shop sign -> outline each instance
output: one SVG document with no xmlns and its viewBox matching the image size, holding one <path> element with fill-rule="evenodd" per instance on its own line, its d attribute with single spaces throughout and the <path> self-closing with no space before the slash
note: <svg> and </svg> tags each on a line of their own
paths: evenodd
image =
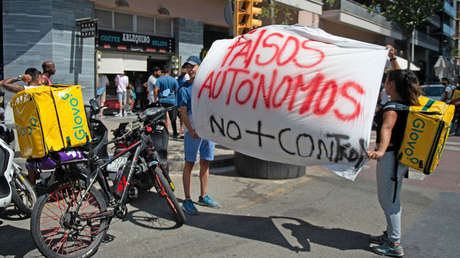
<svg viewBox="0 0 460 258">
<path fill-rule="evenodd" d="M 94 37 L 96 34 L 97 29 L 97 25 L 96 21 L 94 21 L 90 20 L 90 21 L 77 22 L 77 23 L 79 27 L 79 33 L 80 31 L 79 37 L 86 38 L 90 37 Z"/>
<path fill-rule="evenodd" d="M 173 54 L 175 51 L 175 43 L 173 38 L 160 37 L 142 34 L 112 31 L 102 30 L 98 30 L 98 49 L 106 49 L 123 51 L 146 52 Z"/>
</svg>

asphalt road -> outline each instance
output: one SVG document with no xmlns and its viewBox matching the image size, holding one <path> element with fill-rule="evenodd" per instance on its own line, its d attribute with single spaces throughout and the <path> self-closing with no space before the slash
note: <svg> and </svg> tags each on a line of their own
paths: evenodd
<svg viewBox="0 0 460 258">
<path fill-rule="evenodd" d="M 243 178 L 233 171 L 215 173 L 210 177 L 209 194 L 222 205 L 221 210 L 198 206 L 201 215 L 188 217 L 186 225 L 178 227 L 172 220 L 167 205 L 154 193 L 147 193 L 129 205 L 129 213 L 125 221 L 114 219 L 108 232 L 109 236 L 99 249 L 95 257 L 301 257 L 376 257 L 369 249 L 368 234 L 380 234 L 385 228 L 385 219 L 377 201 L 375 179 L 375 162 L 369 162 L 355 182 L 345 180 L 320 167 L 308 167 L 306 177 L 287 180 L 267 180 Z M 403 216 L 403 243 L 407 257 L 460 257 L 458 242 L 460 238 L 460 168 L 458 161 L 460 154 L 460 137 L 450 137 L 440 164 L 435 174 L 424 178 L 413 173 L 410 179 L 405 179 L 402 190 Z M 28 219 L 18 219 L 14 213 L 5 213 L 2 219 L 3 223 L 0 227 L 0 256 L 32 257 L 40 256 L 31 239 Z M 183 198 L 180 173 L 172 176 L 177 186 L 176 191 L 178 197 Z M 192 196 L 196 199 L 199 192 L 199 177 L 193 177 Z"/>
</svg>

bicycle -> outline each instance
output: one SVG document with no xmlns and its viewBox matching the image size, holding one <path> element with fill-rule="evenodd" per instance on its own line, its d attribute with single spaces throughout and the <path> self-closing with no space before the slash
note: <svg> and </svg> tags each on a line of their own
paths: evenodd
<svg viewBox="0 0 460 258">
<path fill-rule="evenodd" d="M 135 172 L 135 167 L 139 160 L 144 160 L 153 177 L 155 188 L 160 195 L 165 198 L 170 208 L 173 212 L 177 223 L 182 225 L 185 221 L 185 215 L 176 198 L 167 179 L 164 175 L 164 168 L 158 160 L 158 154 L 151 141 L 151 135 L 162 131 L 164 125 L 161 119 L 168 110 L 163 108 L 149 108 L 138 118 L 144 125 L 132 129 L 124 135 L 109 142 L 102 144 L 90 149 L 88 156 L 88 167 L 92 169 L 79 174 L 70 173 L 66 181 L 54 185 L 47 194 L 40 197 L 32 212 L 31 223 L 31 231 L 33 240 L 42 254 L 48 257 L 88 257 L 95 253 L 108 229 L 113 217 L 125 218 L 127 214 L 126 204 L 130 186 Z M 131 162 L 128 173 L 119 186 L 122 188 L 121 194 L 113 194 L 109 186 L 107 178 L 104 174 L 104 169 L 111 163 L 129 152 Z M 101 147 L 123 139 L 138 138 L 135 142 L 109 160 L 100 159 L 97 154 Z M 97 180 L 105 197 L 93 187 Z"/>
</svg>

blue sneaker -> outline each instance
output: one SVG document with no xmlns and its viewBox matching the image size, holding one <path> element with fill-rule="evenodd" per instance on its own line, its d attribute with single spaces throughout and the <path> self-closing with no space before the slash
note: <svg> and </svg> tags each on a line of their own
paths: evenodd
<svg viewBox="0 0 460 258">
<path fill-rule="evenodd" d="M 211 207 L 214 208 L 220 208 L 220 204 L 210 198 L 207 194 L 204 198 L 200 196 L 198 202 L 198 204 L 205 206 Z"/>
<path fill-rule="evenodd" d="M 192 200 L 185 200 L 183 204 L 183 209 L 187 214 L 192 215 L 198 215 L 199 213 Z"/>
<path fill-rule="evenodd" d="M 382 245 L 371 247 L 372 251 L 376 253 L 376 254 L 394 257 L 403 257 L 404 255 L 404 251 L 402 245 L 400 244 L 397 246 L 395 246 L 387 241 L 388 242 L 383 243 Z"/>
</svg>

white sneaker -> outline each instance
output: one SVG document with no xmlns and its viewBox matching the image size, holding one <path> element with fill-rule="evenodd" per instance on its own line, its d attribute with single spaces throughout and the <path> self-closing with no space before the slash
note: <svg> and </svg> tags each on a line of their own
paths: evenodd
<svg viewBox="0 0 460 258">
<path fill-rule="evenodd" d="M 114 116 L 116 117 L 122 117 L 122 113 L 119 113 Z"/>
</svg>

